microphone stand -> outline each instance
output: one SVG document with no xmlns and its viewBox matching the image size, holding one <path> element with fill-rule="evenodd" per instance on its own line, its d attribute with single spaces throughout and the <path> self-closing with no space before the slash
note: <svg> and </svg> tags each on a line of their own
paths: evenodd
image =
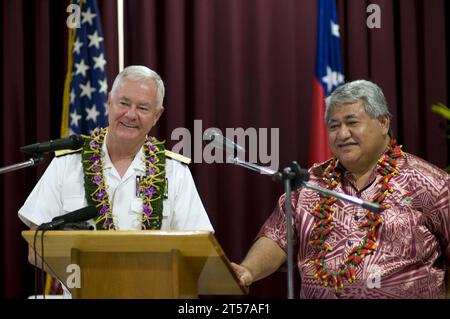
<svg viewBox="0 0 450 319">
<path fill-rule="evenodd" d="M 275 171 L 268 168 L 244 161 L 240 159 L 236 156 L 230 155 L 228 159 L 230 163 L 267 175 L 271 176 L 273 181 L 279 181 L 283 180 L 286 194 L 285 203 L 285 207 L 287 234 L 287 270 L 288 292 L 288 299 L 294 299 L 293 286 L 293 254 L 292 231 L 292 219 L 291 196 L 292 191 L 300 187 L 305 187 L 316 191 L 325 195 L 335 197 L 362 207 L 373 212 L 379 212 L 381 209 L 378 204 L 365 201 L 349 195 L 326 189 L 308 182 L 309 176 L 304 169 L 303 171 L 295 160 L 280 172 Z"/>
<path fill-rule="evenodd" d="M 29 159 L 29 160 L 15 164 L 1 168 L 0 169 L 0 175 L 6 173 L 25 168 L 29 167 L 36 166 L 42 162 L 44 158 L 42 155 L 35 155 L 35 157 Z"/>
</svg>

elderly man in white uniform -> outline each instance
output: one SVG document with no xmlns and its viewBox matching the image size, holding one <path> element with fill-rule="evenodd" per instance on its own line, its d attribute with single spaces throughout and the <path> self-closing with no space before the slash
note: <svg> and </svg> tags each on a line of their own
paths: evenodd
<svg viewBox="0 0 450 319">
<path fill-rule="evenodd" d="M 170 158 L 170 152 L 165 151 L 163 144 L 154 138 L 147 135 L 163 113 L 164 84 L 159 76 L 153 71 L 143 66 L 128 66 L 116 78 L 108 98 L 108 111 L 109 127 L 105 129 L 96 129 L 92 136 L 86 138 L 82 151 L 56 158 L 51 163 L 19 211 L 19 218 L 32 229 L 61 215 L 89 205 L 96 205 L 99 209 L 99 217 L 94 221 L 98 229 L 132 230 L 149 229 L 202 230 L 214 231 L 198 194 L 190 172 L 186 165 Z M 35 263 L 33 257 L 30 251 L 30 262 Z"/>
</svg>

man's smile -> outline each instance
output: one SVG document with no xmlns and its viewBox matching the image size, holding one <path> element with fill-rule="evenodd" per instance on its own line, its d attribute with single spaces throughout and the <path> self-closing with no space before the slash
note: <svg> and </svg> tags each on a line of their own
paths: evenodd
<svg viewBox="0 0 450 319">
<path fill-rule="evenodd" d="M 138 127 L 137 125 L 133 124 L 127 124 L 123 122 L 120 122 L 121 125 L 127 128 L 133 129 L 137 129 Z"/>
</svg>

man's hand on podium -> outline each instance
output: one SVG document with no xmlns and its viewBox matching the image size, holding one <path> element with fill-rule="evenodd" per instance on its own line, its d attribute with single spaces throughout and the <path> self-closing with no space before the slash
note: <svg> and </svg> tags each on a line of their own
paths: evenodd
<svg viewBox="0 0 450 319">
<path fill-rule="evenodd" d="M 248 268 L 245 267 L 232 262 L 231 261 L 231 265 L 239 280 L 240 285 L 248 289 L 248 288 L 253 282 L 253 276 Z"/>
</svg>

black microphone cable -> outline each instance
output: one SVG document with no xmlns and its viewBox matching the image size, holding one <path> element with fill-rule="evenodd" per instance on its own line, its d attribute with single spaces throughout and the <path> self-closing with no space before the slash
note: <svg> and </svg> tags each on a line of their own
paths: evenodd
<svg viewBox="0 0 450 319">
<path fill-rule="evenodd" d="M 36 300 L 37 298 L 38 290 L 37 285 L 38 287 L 38 281 L 37 277 L 38 277 L 37 271 L 38 266 L 37 265 L 37 258 L 36 247 L 36 243 L 37 235 L 39 231 L 39 229 L 38 227 L 35 231 L 33 243 L 34 259 L 34 295 Z"/>
<path fill-rule="evenodd" d="M 38 266 L 37 255 L 36 246 L 37 236 L 40 230 L 38 227 L 35 232 L 33 241 L 34 261 L 35 265 L 34 274 L 34 291 L 35 299 L 37 299 L 38 293 Z M 45 298 L 45 284 L 44 277 L 45 279 L 44 264 L 44 255 L 43 237 L 45 230 L 42 230 L 41 237 L 41 287 L 43 298 L 44 300 Z"/>
<path fill-rule="evenodd" d="M 36 246 L 37 236 L 39 232 L 41 229 L 37 228 L 34 234 L 33 245 L 35 267 L 34 272 L 34 291 L 35 299 L 37 299 L 38 293 L 38 268 L 37 253 Z M 41 289 L 42 291 L 43 299 L 45 299 L 45 274 L 46 274 L 44 270 L 44 235 L 46 231 L 46 229 L 42 229 L 41 236 Z"/>
<path fill-rule="evenodd" d="M 42 231 L 41 236 L 41 279 L 42 291 L 43 299 L 45 299 L 45 277 L 46 273 L 44 270 L 44 235 L 46 231 L 45 227 Z"/>
</svg>

